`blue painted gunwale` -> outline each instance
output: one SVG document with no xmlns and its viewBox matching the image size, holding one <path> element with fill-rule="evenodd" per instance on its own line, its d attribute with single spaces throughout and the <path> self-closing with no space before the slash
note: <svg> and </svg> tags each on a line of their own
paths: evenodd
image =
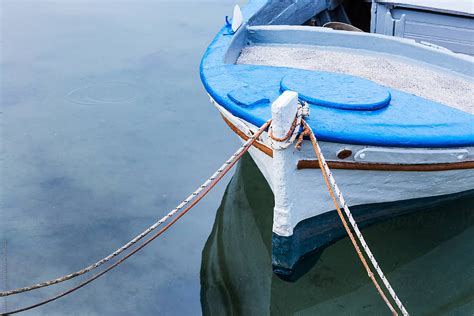
<svg viewBox="0 0 474 316">
<path fill-rule="evenodd" d="M 307 121 L 319 139 L 324 141 L 378 146 L 440 148 L 474 146 L 474 116 L 447 106 L 393 89 L 387 88 L 391 96 L 390 106 L 370 111 L 341 109 L 330 107 L 310 105 L 311 114 Z M 234 115 L 245 120 L 254 125 L 261 126 L 271 117 L 271 103 L 281 94 L 280 87 L 282 78 L 288 75 L 297 76 L 307 76 L 314 72 L 298 69 L 250 65 L 237 65 L 226 61 L 232 61 L 228 54 L 237 56 L 242 46 L 246 45 L 247 29 L 245 23 L 235 34 L 231 34 L 231 28 L 225 25 L 210 44 L 203 57 L 200 69 L 201 79 L 206 90 L 215 101 Z M 248 93 L 255 94 L 254 98 L 257 102 L 253 105 L 238 104 L 228 94 L 242 89 L 243 98 L 251 100 L 252 95 L 245 95 L 245 87 L 251 87 Z M 244 10 L 244 17 L 253 17 L 267 2 L 259 0 L 250 2 Z"/>
</svg>

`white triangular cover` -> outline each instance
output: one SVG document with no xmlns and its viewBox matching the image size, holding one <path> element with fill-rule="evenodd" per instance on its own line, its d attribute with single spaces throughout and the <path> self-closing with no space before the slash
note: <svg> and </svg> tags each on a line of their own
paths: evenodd
<svg viewBox="0 0 474 316">
<path fill-rule="evenodd" d="M 242 12 L 239 6 L 240 5 L 235 5 L 234 7 L 232 23 L 232 31 L 235 32 L 237 31 L 242 24 L 243 22 L 243 17 Z"/>
</svg>

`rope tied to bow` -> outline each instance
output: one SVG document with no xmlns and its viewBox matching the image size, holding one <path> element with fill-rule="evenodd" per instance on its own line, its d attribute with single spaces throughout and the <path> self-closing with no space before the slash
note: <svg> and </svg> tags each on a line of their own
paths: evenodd
<svg viewBox="0 0 474 316">
<path fill-rule="evenodd" d="M 60 283 L 71 279 L 89 272 L 108 262 L 113 258 L 119 255 L 138 242 L 170 218 L 176 215 L 168 224 L 124 257 L 90 278 L 75 286 L 50 298 L 30 306 L 7 312 L 8 315 L 32 309 L 53 301 L 65 296 L 88 284 L 117 266 L 136 253 L 162 234 L 203 198 L 232 167 L 265 131 L 269 128 L 268 135 L 271 140 L 273 149 L 282 150 L 288 148 L 296 141 L 295 148 L 300 150 L 305 136 L 310 138 L 314 151 L 316 155 L 328 189 L 342 223 L 351 240 L 354 247 L 371 280 L 384 301 L 394 316 L 398 314 L 380 286 L 357 242 L 341 210 L 341 205 L 354 231 L 366 254 L 392 298 L 405 316 L 409 314 L 384 275 L 360 231 L 325 160 L 313 131 L 303 118 L 309 114 L 307 104 L 299 102 L 297 112 L 289 131 L 282 138 L 278 138 L 273 135 L 270 120 L 261 126 L 256 133 L 249 138 L 212 176 L 178 206 L 161 219 L 111 254 L 95 263 L 81 270 L 55 279 L 16 289 L 0 292 L 0 297 L 26 292 Z"/>
<path fill-rule="evenodd" d="M 300 151 L 305 137 L 309 137 L 316 156 L 327 187 L 337 211 L 339 217 L 353 245 L 358 256 L 377 291 L 394 316 L 399 314 L 395 309 L 378 282 L 356 240 L 356 236 L 381 280 L 399 309 L 403 315 L 409 315 L 407 311 L 388 281 L 371 251 L 358 227 L 348 206 L 327 164 L 312 128 L 306 122 L 303 118 L 309 115 L 307 104 L 302 104 L 298 101 L 298 109 L 294 120 L 289 130 L 283 138 L 277 138 L 273 136 L 271 127 L 270 125 L 269 136 L 273 141 L 271 146 L 275 149 L 287 149 L 296 139 L 295 148 Z M 355 237 L 344 215 L 341 210 L 341 205 L 344 210 L 347 217 L 355 233 Z M 275 146 L 275 142 L 278 142 L 278 146 Z"/>
<path fill-rule="evenodd" d="M 29 310 L 46 304 L 72 293 L 90 283 L 119 265 L 146 246 L 162 234 L 191 209 L 209 192 L 240 159 L 253 145 L 257 140 L 270 126 L 272 120 L 269 120 L 258 129 L 256 133 L 249 138 L 216 172 L 175 208 L 155 223 L 124 245 L 109 255 L 91 265 L 80 270 L 58 278 L 24 287 L 0 292 L 0 297 L 4 297 L 12 295 L 26 292 L 60 283 L 72 279 L 96 269 L 127 250 L 133 245 L 137 243 L 161 225 L 174 216 L 172 220 L 157 232 L 122 258 L 117 261 L 103 270 L 75 286 L 67 290 L 49 298 L 29 306 L 6 312 L 0 315 L 6 315 L 13 314 Z"/>
<path fill-rule="evenodd" d="M 383 283 L 403 315 L 410 315 L 388 281 L 371 251 L 356 223 L 350 210 L 328 166 L 315 136 L 312 130 L 307 123 L 303 120 L 302 123 L 309 136 L 327 187 L 337 211 L 338 214 L 349 237 L 369 277 L 372 281 L 378 292 L 394 316 L 399 314 L 396 311 L 380 286 L 365 258 L 341 210 L 340 204 L 341 205 L 354 231 L 366 254 Z"/>
<path fill-rule="evenodd" d="M 288 131 L 283 137 L 279 138 L 274 136 L 273 131 L 272 125 L 270 125 L 268 136 L 272 141 L 272 148 L 274 149 L 281 150 L 289 148 L 294 142 L 297 138 L 300 133 L 300 131 L 302 124 L 303 117 L 308 116 L 309 114 L 309 108 L 306 102 L 302 102 L 298 101 L 297 112 L 293 121 Z"/>
</svg>

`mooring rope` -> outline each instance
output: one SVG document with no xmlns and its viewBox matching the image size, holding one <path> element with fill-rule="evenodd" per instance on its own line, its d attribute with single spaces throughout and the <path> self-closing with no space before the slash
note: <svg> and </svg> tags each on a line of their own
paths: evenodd
<svg viewBox="0 0 474 316">
<path fill-rule="evenodd" d="M 273 140 L 272 144 L 272 148 L 279 150 L 287 149 L 296 140 L 296 136 L 299 136 L 295 146 L 299 151 L 301 147 L 304 136 L 309 136 L 312 144 L 328 189 L 342 223 L 360 259 L 376 289 L 394 316 L 398 314 L 392 304 L 388 299 L 371 270 L 340 208 L 339 203 L 343 208 L 353 228 L 355 233 L 365 252 L 379 276 L 403 315 L 409 315 L 402 303 L 389 283 L 361 233 L 343 196 L 328 166 L 315 136 L 312 130 L 304 120 L 305 116 L 309 115 L 309 110 L 306 104 L 298 103 L 297 113 L 293 122 L 285 136 L 281 138 L 275 137 L 272 132 L 272 126 L 270 126 L 269 133 L 269 137 Z M 303 127 L 303 132 L 299 133 L 301 124 Z"/>
<path fill-rule="evenodd" d="M 250 148 L 253 144 L 269 126 L 272 120 L 269 120 L 263 125 L 207 180 L 202 185 L 180 204 L 174 209 L 157 222 L 123 246 L 111 254 L 92 265 L 73 273 L 58 278 L 50 281 L 43 282 L 23 288 L 1 292 L 2 296 L 6 296 L 25 292 L 63 282 L 91 271 L 97 268 L 123 252 L 142 239 L 151 232 L 182 209 L 184 210 L 168 224 L 163 228 L 126 256 L 96 275 L 74 287 L 51 298 L 36 304 L 30 306 L 6 313 L 7 314 L 12 314 L 31 309 L 48 303 L 73 292 L 91 282 L 112 269 L 140 250 L 164 232 L 180 218 L 186 213 L 210 191 L 235 164 Z"/>
<path fill-rule="evenodd" d="M 99 273 L 71 288 L 48 299 L 32 305 L 12 311 L 2 315 L 12 314 L 32 309 L 56 300 L 73 292 L 90 283 L 114 268 L 142 249 L 163 233 L 185 214 L 205 196 L 235 164 L 269 126 L 272 120 L 269 120 L 236 151 L 214 174 L 187 198 L 174 209 L 158 221 L 123 246 L 104 258 L 89 266 L 73 273 L 55 279 L 16 289 L 0 292 L 0 297 L 26 292 L 60 283 L 87 273 L 99 267 L 125 251 L 138 242 L 182 209 L 180 213 L 164 227 L 127 255 Z M 380 295 L 394 315 L 398 315 L 378 283 L 359 247 L 357 242 L 348 225 L 340 208 L 339 203 L 341 204 L 364 250 L 385 286 L 404 316 L 408 313 L 383 273 L 359 229 L 327 164 L 314 134 L 303 118 L 305 111 L 303 106 L 299 102 L 297 114 L 289 132 L 282 139 L 273 137 L 270 128 L 269 135 L 274 141 L 285 142 L 284 146 L 280 144 L 279 149 L 288 148 L 295 140 L 299 133 L 299 139 L 295 147 L 300 148 L 303 136 L 309 136 L 310 138 L 327 186 L 344 227 L 350 238 L 362 263 Z M 300 134 L 298 128 L 303 125 L 304 131 Z"/>
<path fill-rule="evenodd" d="M 268 134 L 269 138 L 273 141 L 272 144 L 272 148 L 281 150 L 289 148 L 296 139 L 300 133 L 300 129 L 302 122 L 304 116 L 308 115 L 308 108 L 306 102 L 302 103 L 298 102 L 297 108 L 297 112 L 291 126 L 286 135 L 281 138 L 275 137 L 273 134 L 272 126 L 270 126 Z"/>
<path fill-rule="evenodd" d="M 3 288 L 6 289 L 8 288 L 8 242 L 6 238 L 3 243 L 2 251 L 3 253 L 3 259 L 4 259 L 2 263 L 3 267 L 2 271 L 3 283 Z M 4 302 L 4 310 L 6 311 L 8 308 L 7 300 L 5 297 Z"/>
<path fill-rule="evenodd" d="M 369 278 L 371 279 L 380 295 L 391 311 L 393 315 L 399 315 L 388 299 L 378 283 L 366 260 L 361 251 L 357 242 L 348 225 L 340 208 L 341 204 L 357 237 L 370 261 L 403 315 L 409 315 L 403 304 L 395 292 L 384 274 L 360 231 L 356 222 L 353 217 L 351 212 L 327 164 L 317 140 L 312 130 L 303 119 L 302 123 L 304 130 L 303 134 L 309 136 L 321 170 L 325 180 L 326 184 L 339 216 L 347 233 L 348 234 L 355 249 L 368 274 Z M 339 202 L 336 199 L 336 195 Z"/>
</svg>

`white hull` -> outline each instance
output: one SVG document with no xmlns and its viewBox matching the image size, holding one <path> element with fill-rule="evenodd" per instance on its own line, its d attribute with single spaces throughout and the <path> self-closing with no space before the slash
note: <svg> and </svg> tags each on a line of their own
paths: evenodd
<svg viewBox="0 0 474 316">
<path fill-rule="evenodd" d="M 430 171 L 390 171 L 368 170 L 338 169 L 332 170 L 335 178 L 344 195 L 349 206 L 384 203 L 446 195 L 467 191 L 474 189 L 474 169 Z M 284 197 L 275 196 L 276 201 L 283 199 L 282 207 L 275 207 L 273 230 L 276 235 L 288 237 L 292 235 L 295 227 L 302 221 L 334 210 L 334 206 L 321 173 L 320 169 L 297 169 L 298 162 L 302 160 L 315 159 L 310 142 L 304 140 L 301 152 L 291 147 L 286 150 L 285 167 L 287 171 L 283 178 L 288 183 L 278 183 L 277 178 L 282 179 L 281 175 L 276 173 L 275 159 L 256 147 L 250 148 L 250 154 L 268 182 L 273 192 L 284 192 Z M 247 135 L 251 135 L 251 130 L 256 131 L 256 127 L 234 116 L 219 105 L 215 104 L 223 116 L 239 130 Z M 365 146 L 320 142 L 323 153 L 328 160 L 337 159 L 336 153 L 339 148 L 350 148 L 355 152 Z M 462 152 L 467 152 L 463 159 L 467 161 L 473 161 L 474 147 L 458 149 Z M 266 134 L 262 136 L 261 142 L 271 149 L 271 145 Z M 440 163 L 436 159 L 447 158 L 440 153 L 440 157 L 430 157 L 434 163 Z M 418 159 L 416 155 L 412 155 L 414 160 Z M 401 163 L 409 163 L 408 160 Z"/>
</svg>

